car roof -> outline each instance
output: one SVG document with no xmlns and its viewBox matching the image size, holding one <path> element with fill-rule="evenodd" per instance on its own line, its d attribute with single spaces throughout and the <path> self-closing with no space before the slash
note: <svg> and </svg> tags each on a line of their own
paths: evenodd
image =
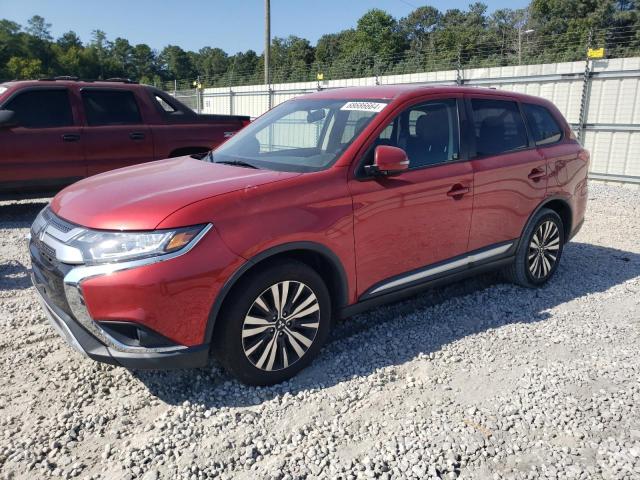
<svg viewBox="0 0 640 480">
<path fill-rule="evenodd" d="M 108 88 L 121 87 L 125 86 L 131 88 L 145 87 L 148 86 L 140 83 L 122 80 L 114 80 L 110 81 L 102 80 L 98 80 L 94 81 L 90 80 L 84 80 L 42 79 L 40 80 L 15 80 L 4 82 L 1 84 L 8 87 L 22 86 L 20 87 L 43 86 L 77 86 L 81 87 L 90 86 L 104 87 Z"/>
<path fill-rule="evenodd" d="M 345 99 L 393 100 L 431 94 L 476 94 L 502 96 L 507 96 L 524 101 L 529 101 L 537 103 L 546 102 L 544 99 L 518 92 L 499 90 L 492 88 L 469 86 L 435 85 L 413 85 L 401 84 L 399 85 L 385 85 L 361 87 L 340 87 L 327 89 L 297 97 L 305 99 L 316 98 Z"/>
</svg>

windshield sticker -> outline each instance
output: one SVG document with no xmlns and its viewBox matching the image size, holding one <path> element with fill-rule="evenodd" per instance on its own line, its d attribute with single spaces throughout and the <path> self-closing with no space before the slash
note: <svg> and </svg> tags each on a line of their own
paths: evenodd
<svg viewBox="0 0 640 480">
<path fill-rule="evenodd" d="M 340 110 L 347 111 L 355 111 L 378 112 L 382 111 L 387 105 L 387 103 L 376 102 L 358 101 L 348 102 L 342 106 Z"/>
</svg>

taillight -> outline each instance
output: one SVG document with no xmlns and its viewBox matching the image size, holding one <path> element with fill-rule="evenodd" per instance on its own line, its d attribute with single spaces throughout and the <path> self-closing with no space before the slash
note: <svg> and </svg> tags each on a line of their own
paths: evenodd
<svg viewBox="0 0 640 480">
<path fill-rule="evenodd" d="M 243 128 L 251 123 L 251 120 L 249 119 L 245 119 L 247 120 L 241 120 L 241 122 L 242 128 Z"/>
</svg>

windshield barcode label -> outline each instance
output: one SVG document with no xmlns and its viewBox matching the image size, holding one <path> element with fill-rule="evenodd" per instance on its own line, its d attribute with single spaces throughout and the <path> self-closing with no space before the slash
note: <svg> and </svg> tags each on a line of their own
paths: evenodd
<svg viewBox="0 0 640 480">
<path fill-rule="evenodd" d="M 376 102 L 348 102 L 340 108 L 344 111 L 358 111 L 379 112 L 387 105 L 386 103 Z"/>
</svg>

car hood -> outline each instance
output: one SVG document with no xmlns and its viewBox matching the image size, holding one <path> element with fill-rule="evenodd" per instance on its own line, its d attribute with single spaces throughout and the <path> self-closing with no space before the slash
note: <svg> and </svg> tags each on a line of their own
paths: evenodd
<svg viewBox="0 0 640 480">
<path fill-rule="evenodd" d="M 170 214 L 191 203 L 232 192 L 282 180 L 300 175 L 296 173 L 252 169 L 229 165 L 209 163 L 186 156 L 172 159 L 162 160 L 116 170 L 84 179 L 64 189 L 51 201 L 51 209 L 57 215 L 70 222 L 94 229 L 125 230 L 152 230 Z"/>
</svg>

